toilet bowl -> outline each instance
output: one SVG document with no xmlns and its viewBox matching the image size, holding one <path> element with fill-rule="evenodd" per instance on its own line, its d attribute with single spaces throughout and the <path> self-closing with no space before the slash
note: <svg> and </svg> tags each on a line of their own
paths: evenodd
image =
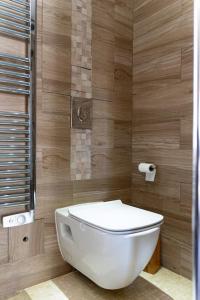
<svg viewBox="0 0 200 300">
<path fill-rule="evenodd" d="M 125 287 L 132 283 L 144 268 L 150 259 L 155 249 L 159 235 L 160 227 L 163 222 L 163 216 L 158 214 L 123 204 L 120 199 L 115 201 L 101 202 L 83 204 L 57 209 L 55 214 L 58 243 L 63 258 L 70 264 L 101 287 L 108 289 L 117 289 Z"/>
</svg>

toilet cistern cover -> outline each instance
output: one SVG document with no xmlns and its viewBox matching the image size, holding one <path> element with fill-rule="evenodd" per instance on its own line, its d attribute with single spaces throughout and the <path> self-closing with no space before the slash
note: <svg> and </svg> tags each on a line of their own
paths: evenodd
<svg viewBox="0 0 200 300">
<path fill-rule="evenodd" d="M 162 223 L 163 219 L 162 215 L 141 209 L 131 206 L 122 203 L 121 200 L 117 200 L 113 201 L 105 202 L 90 203 L 82 204 L 69 207 L 69 215 L 79 220 L 99 228 L 110 231 L 126 231 L 137 230 L 148 227 L 158 224 Z"/>
</svg>

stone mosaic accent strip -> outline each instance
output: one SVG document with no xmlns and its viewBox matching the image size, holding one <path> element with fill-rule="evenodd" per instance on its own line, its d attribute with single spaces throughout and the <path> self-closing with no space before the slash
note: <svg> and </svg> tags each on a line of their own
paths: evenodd
<svg viewBox="0 0 200 300">
<path fill-rule="evenodd" d="M 92 98 L 92 77 L 91 70 L 86 69 L 76 66 L 72 66 L 72 76 L 71 83 L 72 87 L 71 96 L 76 97 L 80 97 L 90 99 Z"/>
<path fill-rule="evenodd" d="M 77 180 L 90 179 L 91 177 L 91 130 L 72 129 L 71 134 L 71 160 L 70 158 L 71 166 L 71 179 L 73 180 Z"/>
<path fill-rule="evenodd" d="M 91 51 L 91 35 L 92 37 L 91 28 L 91 22 L 87 20 L 87 16 L 76 13 L 75 17 L 77 18 L 77 22 L 72 27 L 72 50 L 73 48 L 72 55 L 72 61 L 76 63 L 76 65 L 89 69 L 91 69 L 92 62 Z"/>
<path fill-rule="evenodd" d="M 91 48 L 92 42 L 91 9 L 91 0 L 73 0 L 72 3 L 72 65 L 73 65 L 89 69 L 91 70 L 92 68 L 92 53 Z"/>
<path fill-rule="evenodd" d="M 92 8 L 91 0 L 73 0 L 72 3 L 72 57 L 72 76 L 71 83 L 72 81 L 71 91 L 72 89 L 71 96 L 77 97 L 92 98 L 92 29 L 91 6 Z"/>
<path fill-rule="evenodd" d="M 91 0 L 73 0 L 72 3 L 72 11 L 74 12 L 78 12 L 82 14 L 87 16 L 87 17 L 91 19 L 92 5 L 92 4 Z"/>
<path fill-rule="evenodd" d="M 71 87 L 71 94 L 72 98 L 92 99 L 92 5 L 91 0 L 72 0 L 72 35 L 71 39 L 72 49 L 71 54 L 72 52 Z M 71 129 L 71 180 L 83 180 L 91 178 L 91 130 L 85 129 Z"/>
</svg>

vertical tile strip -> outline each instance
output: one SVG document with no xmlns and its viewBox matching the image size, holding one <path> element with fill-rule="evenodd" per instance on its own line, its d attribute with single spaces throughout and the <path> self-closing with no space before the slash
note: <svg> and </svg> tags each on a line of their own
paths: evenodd
<svg viewBox="0 0 200 300">
<path fill-rule="evenodd" d="M 71 70 L 71 97 L 75 97 L 85 99 L 92 99 L 92 35 L 91 0 L 72 0 L 72 34 L 71 39 L 72 55 L 71 59 L 72 63 Z M 91 178 L 91 130 L 72 129 L 71 132 L 71 180 L 83 180 Z"/>
</svg>

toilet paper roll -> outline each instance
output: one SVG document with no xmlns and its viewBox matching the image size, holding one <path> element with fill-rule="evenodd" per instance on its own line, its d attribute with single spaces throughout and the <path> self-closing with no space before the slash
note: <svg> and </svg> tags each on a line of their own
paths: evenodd
<svg viewBox="0 0 200 300">
<path fill-rule="evenodd" d="M 140 163 L 138 167 L 138 170 L 141 172 L 147 173 L 152 172 L 155 170 L 156 166 L 154 164 L 148 163 Z"/>
<path fill-rule="evenodd" d="M 156 173 L 156 166 L 154 164 L 150 163 L 140 163 L 138 167 L 138 169 L 139 171 L 144 173 L 146 174 L 145 179 L 147 181 L 151 181 L 152 183 L 155 179 Z"/>
</svg>

